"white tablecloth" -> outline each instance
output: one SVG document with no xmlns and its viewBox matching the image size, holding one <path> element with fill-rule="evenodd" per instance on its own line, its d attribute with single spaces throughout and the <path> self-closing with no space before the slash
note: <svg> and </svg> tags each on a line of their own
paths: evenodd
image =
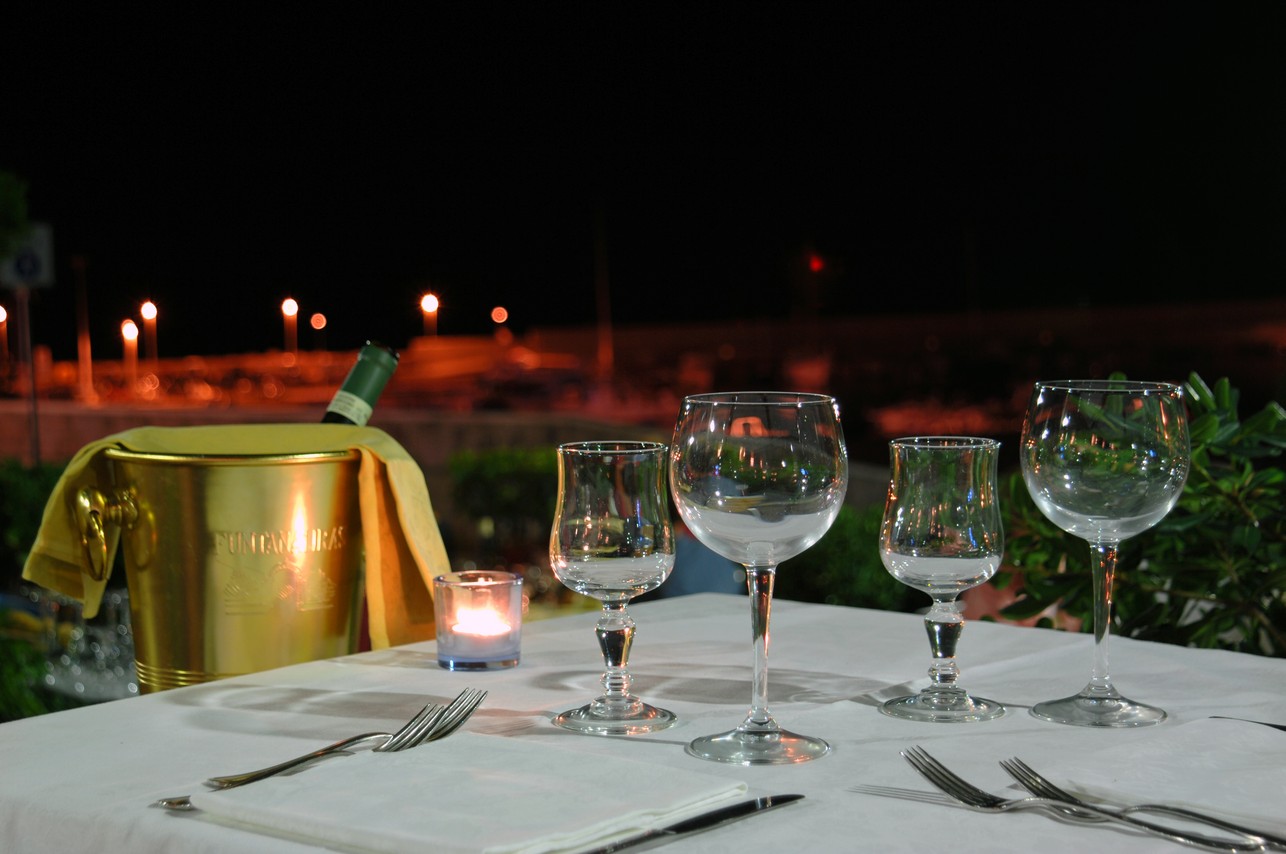
<svg viewBox="0 0 1286 854">
<path fill-rule="evenodd" d="M 43 852 L 301 852 L 316 848 L 219 823 L 203 812 L 173 813 L 148 806 L 157 797 L 199 791 L 204 777 L 260 767 L 355 733 L 394 727 L 430 699 L 444 701 L 469 685 L 490 691 L 485 705 L 466 726 L 472 731 L 549 747 L 549 790 L 596 754 L 701 771 L 744 783 L 752 794 L 804 792 L 805 801 L 671 844 L 672 851 L 889 850 L 1011 851 L 1182 850 L 1169 843 L 1112 830 L 1069 826 L 1035 814 L 983 815 L 952 807 L 854 793 L 857 783 L 930 790 L 898 753 L 909 745 L 921 745 L 966 778 L 996 792 L 1011 786 L 997 761 L 1016 755 L 1059 782 L 1109 764 L 1114 756 L 1152 755 L 1184 778 L 1214 774 L 1208 763 L 1225 737 L 1232 757 L 1244 737 L 1256 740 L 1262 787 L 1240 811 L 1281 820 L 1286 776 L 1274 787 L 1273 766 L 1286 775 L 1286 732 L 1230 721 L 1209 721 L 1212 714 L 1286 723 L 1286 660 L 1111 639 L 1112 674 L 1126 695 L 1166 708 L 1171 717 L 1159 726 L 1127 730 L 1098 730 L 1043 723 L 1026 712 L 1037 701 L 1073 693 L 1083 686 L 1093 661 L 1091 636 L 970 622 L 959 645 L 965 686 L 1010 707 L 1006 717 L 979 724 L 920 724 L 887 717 L 876 710 L 880 701 L 924 684 L 929 652 L 920 617 L 777 600 L 772 611 L 769 690 L 771 708 L 783 727 L 828 739 L 833 754 L 797 766 L 743 767 L 701 761 L 684 754 L 685 742 L 738 724 L 750 700 L 751 640 L 748 599 L 738 596 L 703 594 L 636 605 L 630 609 L 639 627 L 630 662 L 638 694 L 679 714 L 679 725 L 636 738 L 594 738 L 567 733 L 550 724 L 552 716 L 597 694 L 601 668 L 590 612 L 524 626 L 521 664 L 515 669 L 477 674 L 439 669 L 431 642 L 322 661 L 0 725 L 0 851 L 27 854 Z M 1206 763 L 1184 775 L 1184 751 L 1168 749 L 1201 726 Z M 406 798 L 432 799 L 437 781 L 407 786 Z M 480 822 L 512 793 L 497 791 L 494 800 L 477 804 Z"/>
</svg>

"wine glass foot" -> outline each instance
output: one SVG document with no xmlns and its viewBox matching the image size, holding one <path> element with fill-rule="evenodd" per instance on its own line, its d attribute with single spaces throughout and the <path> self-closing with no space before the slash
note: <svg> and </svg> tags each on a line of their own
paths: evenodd
<svg viewBox="0 0 1286 854">
<path fill-rule="evenodd" d="M 923 691 L 918 694 L 895 698 L 880 705 L 880 712 L 893 717 L 922 722 L 975 722 L 991 720 L 1003 716 L 1007 710 L 999 702 L 970 695 L 962 691 Z"/>
<path fill-rule="evenodd" d="M 605 735 L 637 735 L 664 729 L 673 725 L 677 719 L 674 713 L 644 703 L 636 712 L 626 717 L 614 717 L 596 713 L 592 704 L 567 711 L 555 717 L 552 722 L 557 726 L 584 734 Z"/>
<path fill-rule="evenodd" d="M 831 748 L 827 742 L 818 738 L 796 734 L 785 730 L 778 729 L 767 732 L 753 732 L 740 729 L 735 729 L 724 733 L 695 739 L 685 747 L 685 752 L 698 758 L 731 764 L 748 765 L 765 765 L 794 764 L 819 758 L 827 754 Z"/>
<path fill-rule="evenodd" d="M 1031 708 L 1031 714 L 1040 719 L 1057 723 L 1080 726 L 1118 728 L 1145 726 L 1159 723 L 1167 717 L 1167 713 L 1161 709 L 1127 699 L 1116 694 L 1100 695 L 1087 691 L 1070 697 L 1038 703 Z"/>
</svg>

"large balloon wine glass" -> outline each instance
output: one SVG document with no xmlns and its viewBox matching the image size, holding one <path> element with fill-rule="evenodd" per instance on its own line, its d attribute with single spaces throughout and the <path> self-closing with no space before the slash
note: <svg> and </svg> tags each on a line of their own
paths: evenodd
<svg viewBox="0 0 1286 854">
<path fill-rule="evenodd" d="M 1095 655 L 1091 679 L 1080 694 L 1035 704 L 1032 715 L 1054 722 L 1086 726 L 1124 727 L 1154 724 L 1167 717 L 1163 710 L 1124 698 L 1113 685 L 1108 670 L 1107 644 L 1112 616 L 1111 607 L 1120 542 L 1153 527 L 1175 506 L 1182 492 L 1189 469 L 1190 444 L 1182 389 L 1174 384 L 1111 379 L 1039 382 L 1035 385 L 1022 430 L 1020 457 L 1026 486 L 1038 508 L 1058 527 L 1089 542 L 1093 566 Z"/>
<path fill-rule="evenodd" d="M 681 517 L 693 534 L 711 550 L 746 567 L 751 606 L 754 665 L 752 704 L 744 723 L 729 732 L 694 739 L 686 751 L 700 758 L 744 765 L 797 763 L 823 756 L 831 749 L 824 740 L 780 729 L 767 706 L 767 660 L 771 598 L 778 565 L 812 547 L 830 527 L 843 502 L 848 480 L 848 461 L 836 400 L 826 395 L 782 392 L 737 392 L 694 395 L 684 399 L 670 451 L 670 487 Z"/>
</svg>

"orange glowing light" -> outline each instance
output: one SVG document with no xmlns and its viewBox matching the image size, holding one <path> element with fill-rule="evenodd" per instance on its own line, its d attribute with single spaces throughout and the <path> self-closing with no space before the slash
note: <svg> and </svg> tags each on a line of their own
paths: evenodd
<svg viewBox="0 0 1286 854">
<path fill-rule="evenodd" d="M 121 331 L 123 338 L 127 341 L 134 341 L 138 338 L 139 332 L 138 328 L 132 319 L 127 319 L 121 323 Z"/>
<path fill-rule="evenodd" d="M 733 420 L 729 431 L 732 435 L 739 436 L 754 436 L 758 437 L 767 436 L 768 432 L 765 426 L 759 417 L 755 416 L 748 416 L 739 418 Z"/>
<path fill-rule="evenodd" d="M 435 294 L 429 293 L 425 293 L 421 299 L 420 306 L 423 312 L 431 314 L 437 311 L 441 305 L 439 299 Z"/>
<path fill-rule="evenodd" d="M 293 317 L 297 315 L 299 310 L 299 306 L 296 300 L 292 298 L 286 298 L 282 304 L 282 313 L 287 317 Z"/>
<path fill-rule="evenodd" d="M 7 312 L 2 305 L 0 307 L 0 324 L 7 322 Z"/>
<path fill-rule="evenodd" d="M 293 539 L 289 546 L 291 551 L 297 553 L 304 553 L 307 549 L 309 529 L 307 506 L 304 493 L 302 491 L 295 494 L 293 503 L 291 524 Z"/>
<path fill-rule="evenodd" d="M 455 622 L 452 627 L 458 633 L 481 637 L 493 637 L 507 634 L 512 629 L 502 615 L 492 608 L 462 608 L 457 609 Z"/>
<path fill-rule="evenodd" d="M 310 327 L 319 331 L 325 328 L 327 324 L 327 319 L 323 313 L 314 313 L 310 318 Z"/>
<path fill-rule="evenodd" d="M 497 306 L 492 309 L 490 316 L 492 321 L 498 324 L 504 323 L 509 319 L 509 314 L 506 308 L 502 306 Z"/>
<path fill-rule="evenodd" d="M 147 321 L 155 320 L 158 312 L 154 303 L 150 301 L 146 301 L 141 305 L 140 310 L 141 317 Z"/>
</svg>

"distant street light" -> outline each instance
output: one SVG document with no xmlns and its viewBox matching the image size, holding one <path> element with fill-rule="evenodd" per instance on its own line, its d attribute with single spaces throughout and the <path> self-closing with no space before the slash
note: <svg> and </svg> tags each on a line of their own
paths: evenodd
<svg viewBox="0 0 1286 854">
<path fill-rule="evenodd" d="M 434 294 L 430 292 L 423 295 L 420 302 L 420 306 L 423 313 L 424 323 L 424 334 L 429 337 L 437 334 L 437 313 L 440 306 L 439 298 Z"/>
<path fill-rule="evenodd" d="M 285 350 L 292 354 L 296 354 L 298 349 L 297 328 L 297 318 L 299 307 L 296 300 L 292 298 L 286 298 L 283 302 L 281 308 L 284 322 L 285 338 Z"/>
<path fill-rule="evenodd" d="M 121 323 L 121 331 L 124 347 L 124 361 L 126 381 L 131 394 L 133 394 L 137 383 L 137 341 L 139 334 L 138 328 L 132 319 L 127 319 Z"/>
<path fill-rule="evenodd" d="M 322 313 L 318 312 L 311 315 L 309 324 L 315 332 L 315 339 L 317 344 L 321 350 L 325 350 L 325 335 L 324 331 L 327 324 L 327 317 Z"/>
<path fill-rule="evenodd" d="M 495 333 L 495 340 L 503 346 L 508 346 L 513 341 L 513 333 L 504 325 L 509 318 L 509 314 L 506 308 L 502 306 L 496 306 L 491 310 L 490 319 L 496 324 Z"/>
<path fill-rule="evenodd" d="M 143 320 L 144 334 L 144 354 L 155 371 L 158 358 L 157 333 L 157 307 L 150 300 L 143 303 L 140 308 L 140 314 Z"/>
</svg>

